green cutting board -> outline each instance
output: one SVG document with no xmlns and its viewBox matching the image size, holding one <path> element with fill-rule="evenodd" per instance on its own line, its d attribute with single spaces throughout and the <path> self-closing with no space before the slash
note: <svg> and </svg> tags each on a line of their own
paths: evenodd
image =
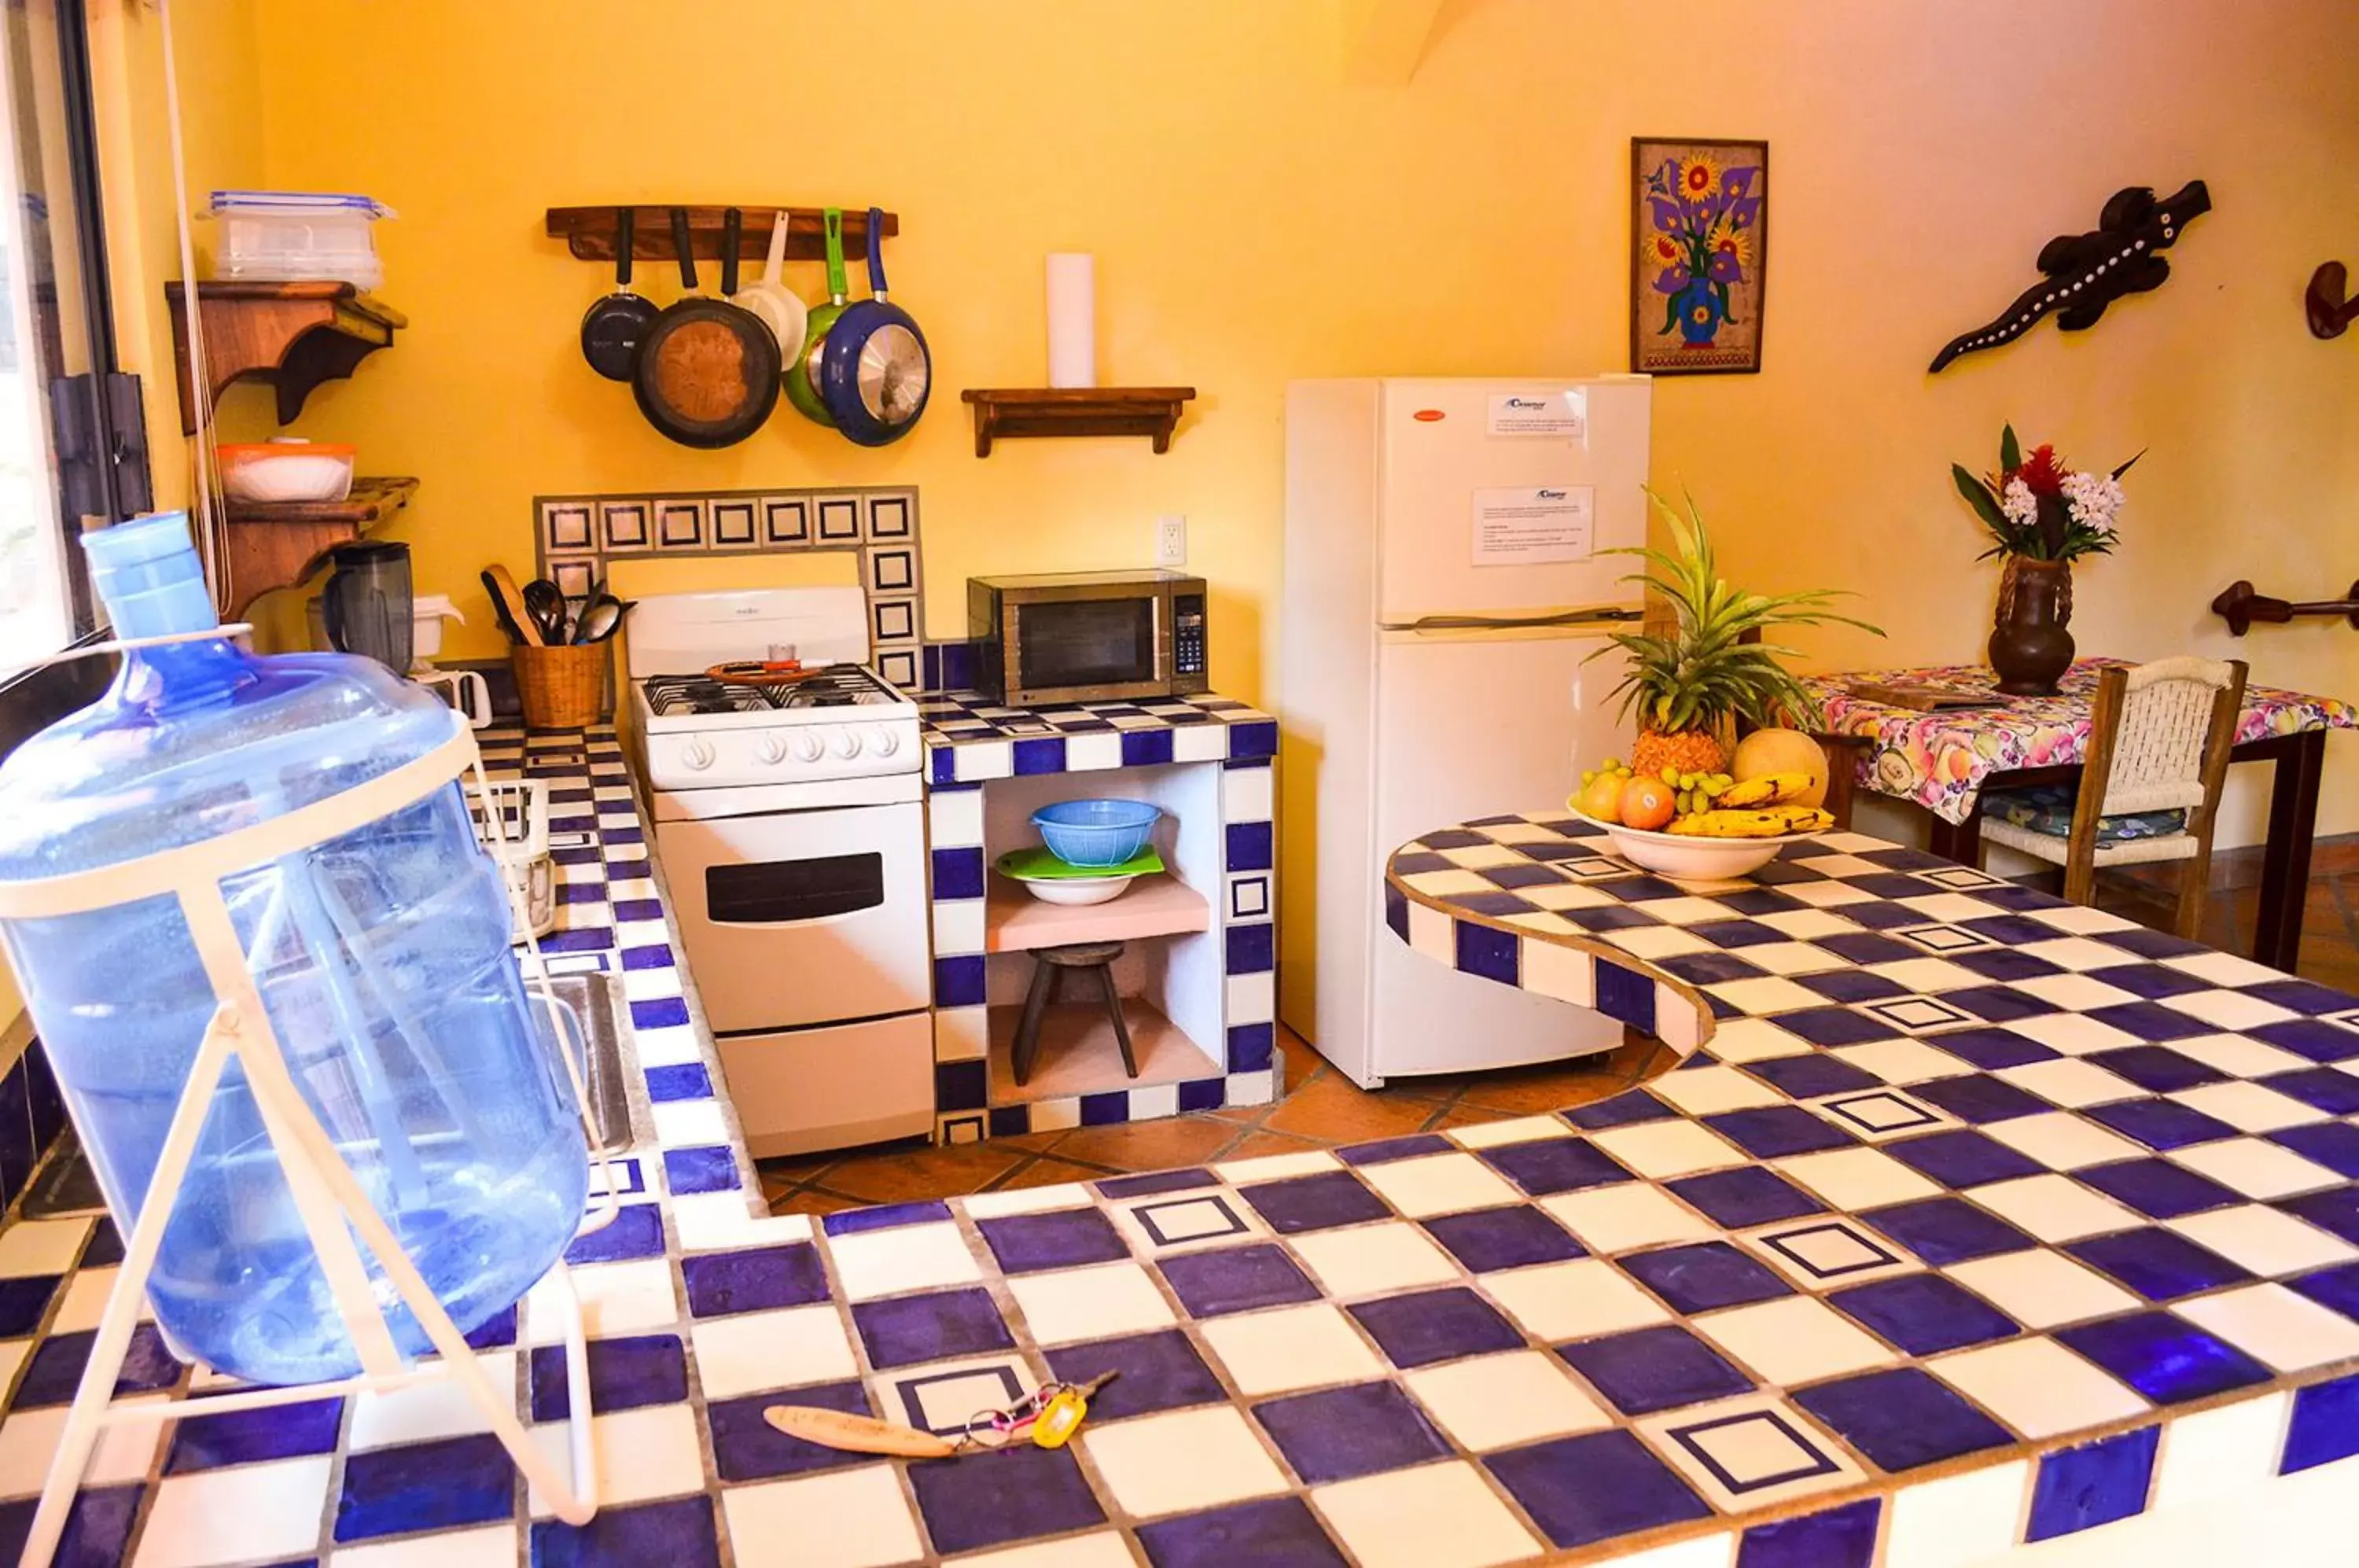
<svg viewBox="0 0 2359 1568">
<path fill-rule="evenodd" d="M 1160 873 L 1166 868 L 1155 846 L 1149 845 L 1127 862 L 1112 867 L 1079 867 L 1058 858 L 1042 844 L 1005 853 L 995 864 L 1000 874 L 1018 881 L 1043 880 L 1095 879 Z"/>
</svg>

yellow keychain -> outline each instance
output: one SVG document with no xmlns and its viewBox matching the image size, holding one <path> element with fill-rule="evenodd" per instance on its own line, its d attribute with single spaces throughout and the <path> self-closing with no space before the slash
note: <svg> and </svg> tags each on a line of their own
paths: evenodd
<svg viewBox="0 0 2359 1568">
<path fill-rule="evenodd" d="M 1089 1398 L 1119 1374 L 1109 1371 L 1082 1385 L 1067 1385 L 1059 1389 L 1040 1410 L 1034 1421 L 1031 1434 L 1034 1444 L 1041 1449 L 1056 1449 L 1064 1445 L 1087 1415 Z"/>
</svg>

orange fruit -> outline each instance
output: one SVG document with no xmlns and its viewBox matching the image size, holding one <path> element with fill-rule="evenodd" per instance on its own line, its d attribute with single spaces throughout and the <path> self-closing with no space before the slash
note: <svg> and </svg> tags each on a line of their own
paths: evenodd
<svg viewBox="0 0 2359 1568">
<path fill-rule="evenodd" d="M 1659 778 L 1641 775 L 1634 777 L 1623 785 L 1618 804 L 1621 823 L 1645 831 L 1659 831 L 1670 822 L 1676 811 L 1676 793 Z"/>
</svg>

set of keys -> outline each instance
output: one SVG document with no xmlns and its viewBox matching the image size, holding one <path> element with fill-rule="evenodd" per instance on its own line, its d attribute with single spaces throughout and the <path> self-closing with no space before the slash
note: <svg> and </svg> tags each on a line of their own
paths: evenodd
<svg viewBox="0 0 2359 1568">
<path fill-rule="evenodd" d="M 1027 1437 L 1037 1448 L 1054 1449 L 1064 1446 L 1087 1416 L 1090 1399 L 1120 1374 L 1111 1370 L 1083 1383 L 1049 1382 L 1007 1407 L 976 1412 L 955 1438 L 893 1422 L 817 1407 L 775 1406 L 764 1410 L 765 1421 L 781 1432 L 832 1449 L 915 1458 L 947 1458 L 971 1452 L 992 1452 Z"/>
</svg>

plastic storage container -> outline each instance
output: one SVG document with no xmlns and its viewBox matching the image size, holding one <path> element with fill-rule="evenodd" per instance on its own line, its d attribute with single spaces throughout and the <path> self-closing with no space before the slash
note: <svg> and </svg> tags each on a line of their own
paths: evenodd
<svg viewBox="0 0 2359 1568">
<path fill-rule="evenodd" d="M 459 1328 L 469 1331 L 513 1303 L 560 1255 L 584 1216 L 586 1144 L 558 1048 L 528 1002 L 510 944 L 511 910 L 496 866 L 477 843 L 456 783 L 364 827 L 224 878 L 222 886 L 271 1024 L 306 1101 Z M 103 699 L 24 743 L 0 768 L 0 877 L 13 882 L 123 864 L 266 821 L 385 773 L 448 741 L 455 719 L 439 700 L 368 660 L 332 653 L 256 658 L 219 637 L 133 650 Z M 4 941 L 113 1214 L 129 1234 L 215 998 L 175 898 L 166 894 L 77 915 L 0 920 Z M 352 1374 L 359 1365 L 237 1062 L 222 1082 L 163 1240 L 148 1292 L 157 1320 L 177 1350 L 243 1379 L 287 1385 Z M 182 516 L 175 513 L 85 535 L 92 578 L 123 638 L 201 630 L 217 625 Z M 400 1348 L 425 1353 L 425 1334 L 370 1261 Z"/>
<path fill-rule="evenodd" d="M 383 272 L 370 225 L 378 219 L 397 216 L 392 210 L 364 195 L 256 191 L 214 191 L 208 212 L 220 226 L 213 271 L 215 278 L 260 280 L 342 279 L 371 291 L 382 286 Z"/>
</svg>

